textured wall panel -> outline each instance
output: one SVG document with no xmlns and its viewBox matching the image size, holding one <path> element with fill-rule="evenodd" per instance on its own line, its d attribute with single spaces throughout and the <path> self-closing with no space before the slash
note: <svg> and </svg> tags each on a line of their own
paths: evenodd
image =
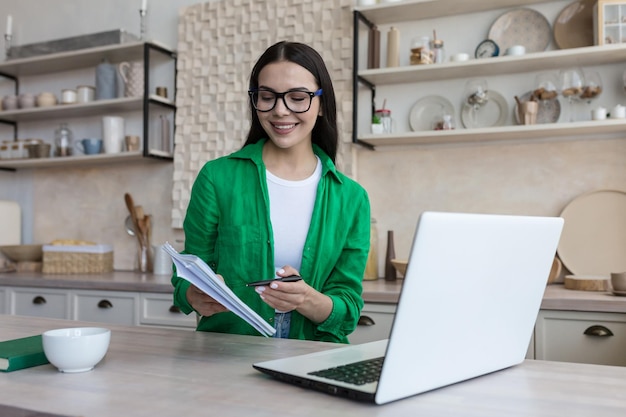
<svg viewBox="0 0 626 417">
<path fill-rule="evenodd" d="M 255 62 L 267 47 L 280 40 L 304 42 L 318 50 L 325 60 L 335 86 L 341 142 L 337 158 L 337 165 L 346 175 L 354 176 L 354 158 L 351 144 L 352 72 L 352 0 L 277 0 L 273 1 L 243 0 L 223 0 L 204 3 L 188 7 L 181 12 L 179 28 L 177 93 L 176 98 L 177 106 L 173 195 L 172 227 L 181 228 L 189 200 L 191 187 L 199 170 L 205 162 L 230 153 L 240 148 L 245 140 L 249 124 L 247 95 L 248 77 Z"/>
</svg>

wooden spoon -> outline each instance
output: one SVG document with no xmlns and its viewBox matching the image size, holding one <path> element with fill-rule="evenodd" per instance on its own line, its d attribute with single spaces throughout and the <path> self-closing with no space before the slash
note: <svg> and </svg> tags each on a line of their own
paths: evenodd
<svg viewBox="0 0 626 417">
<path fill-rule="evenodd" d="M 129 193 L 125 193 L 124 198 L 125 198 L 125 202 L 130 213 L 134 228 L 136 233 L 135 234 L 137 237 L 140 245 L 143 243 L 140 234 L 140 230 L 135 208 L 134 202 L 132 197 Z"/>
</svg>

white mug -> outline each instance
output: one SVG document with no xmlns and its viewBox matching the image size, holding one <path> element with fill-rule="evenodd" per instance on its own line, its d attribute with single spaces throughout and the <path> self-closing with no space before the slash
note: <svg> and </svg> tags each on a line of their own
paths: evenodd
<svg viewBox="0 0 626 417">
<path fill-rule="evenodd" d="M 592 110 L 592 119 L 595 120 L 605 120 L 607 116 L 607 111 L 606 109 L 602 107 L 598 107 L 598 108 Z"/>
<path fill-rule="evenodd" d="M 112 116 L 104 116 L 102 119 L 102 133 L 104 153 L 111 154 L 122 152 L 125 138 L 124 120 L 122 117 Z"/>
<path fill-rule="evenodd" d="M 626 118 L 626 107 L 618 104 L 611 110 L 610 115 L 612 119 L 621 119 Z"/>
</svg>

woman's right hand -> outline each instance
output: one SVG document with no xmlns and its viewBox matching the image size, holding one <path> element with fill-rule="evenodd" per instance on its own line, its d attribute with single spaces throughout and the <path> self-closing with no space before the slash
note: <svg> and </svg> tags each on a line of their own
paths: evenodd
<svg viewBox="0 0 626 417">
<path fill-rule="evenodd" d="M 198 314 L 208 317 L 220 312 L 228 311 L 228 309 L 192 284 L 189 287 L 186 293 L 187 300 Z M 218 277 L 223 278 L 219 274 Z"/>
</svg>

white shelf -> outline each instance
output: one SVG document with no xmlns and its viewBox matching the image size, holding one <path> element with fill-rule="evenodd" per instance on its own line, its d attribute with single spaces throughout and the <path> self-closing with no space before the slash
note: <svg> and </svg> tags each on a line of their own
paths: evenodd
<svg viewBox="0 0 626 417">
<path fill-rule="evenodd" d="M 0 159 L 0 169 L 9 169 L 13 170 L 18 169 L 81 166 L 89 166 L 96 165 L 132 162 L 143 162 L 148 163 L 163 160 L 171 160 L 173 155 L 159 151 L 151 152 L 154 155 L 165 159 L 151 158 L 145 158 L 140 150 L 135 152 L 124 152 L 116 154 L 76 155 L 65 157 L 58 157 L 27 159 Z"/>
<path fill-rule="evenodd" d="M 389 23 L 411 21 L 463 14 L 510 7 L 521 6 L 526 6 L 539 3 L 546 3 L 555 0 L 498 0 L 497 3 L 492 0 L 403 0 L 405 1 L 390 3 L 383 3 L 372 6 L 356 7 L 356 9 L 370 21 L 377 24 L 385 24 Z"/>
<path fill-rule="evenodd" d="M 10 60 L 0 63 L 0 74 L 4 74 L 16 77 L 31 75 L 39 75 L 82 68 L 95 67 L 105 58 L 112 62 L 119 62 L 123 61 L 143 59 L 144 46 L 146 43 L 154 45 L 159 48 L 163 48 L 171 54 L 175 53 L 172 50 L 156 42 L 130 42 L 125 43 L 58 53 L 47 54 L 33 57 Z M 162 59 L 166 59 L 165 55 L 158 53 L 155 57 L 163 55 Z"/>
<path fill-rule="evenodd" d="M 595 65 L 617 63 L 623 63 L 626 59 L 626 43 L 599 46 L 595 46 L 531 53 L 521 56 L 504 56 L 481 59 L 474 59 L 464 62 L 448 62 L 439 64 L 423 65 L 415 65 L 392 68 L 371 69 L 358 71 L 359 76 L 375 85 L 407 83 L 460 78 L 466 78 L 468 73 L 474 76 L 490 76 L 530 72 L 544 70 L 554 70 L 566 67 L 586 66 L 592 61 Z"/>
<path fill-rule="evenodd" d="M 110 112 L 140 111 L 143 107 L 143 96 L 138 97 L 131 97 L 103 100 L 99 100 L 82 104 L 63 104 L 47 107 L 37 107 L 4 111 L 0 111 L 0 120 L 17 122 L 37 120 L 52 119 L 62 117 L 80 117 L 100 115 Z M 169 106 L 174 106 L 174 102 L 155 95 L 150 95 L 150 99 L 152 103 L 156 103 L 165 104 Z"/>
<path fill-rule="evenodd" d="M 617 120 L 591 121 L 512 126 L 492 127 L 473 129 L 460 129 L 441 131 L 408 132 L 384 135 L 364 135 L 357 138 L 361 142 L 376 147 L 406 145 L 433 145 L 437 144 L 470 143 L 522 140 L 534 140 L 544 138 L 556 138 L 563 137 L 572 138 L 593 135 L 606 135 L 614 133 L 623 133 L 626 129 L 626 119 L 618 119 Z"/>
<path fill-rule="evenodd" d="M 482 59 L 474 59 L 464 62 L 448 62 L 439 64 L 406 66 L 394 68 L 366 69 L 356 71 L 358 76 L 365 81 L 377 86 L 468 78 L 468 73 L 473 77 L 483 77 L 553 70 L 569 67 L 583 67 L 588 65 L 623 64 L 626 60 L 626 43 L 546 51 L 526 54 L 522 56 L 504 56 Z M 377 148 L 388 146 L 415 145 L 430 145 L 518 141 L 532 141 L 543 139 L 588 137 L 617 135 L 626 131 L 626 120 L 608 120 L 565 123 L 542 124 L 527 126 L 509 126 L 441 131 L 408 132 L 385 135 L 357 134 L 358 142 Z M 404 0 L 404 1 L 354 8 L 375 25 L 414 21 L 514 7 L 524 7 L 541 3 L 551 3 L 556 0 L 500 0 L 496 2 L 489 0 Z"/>
</svg>

